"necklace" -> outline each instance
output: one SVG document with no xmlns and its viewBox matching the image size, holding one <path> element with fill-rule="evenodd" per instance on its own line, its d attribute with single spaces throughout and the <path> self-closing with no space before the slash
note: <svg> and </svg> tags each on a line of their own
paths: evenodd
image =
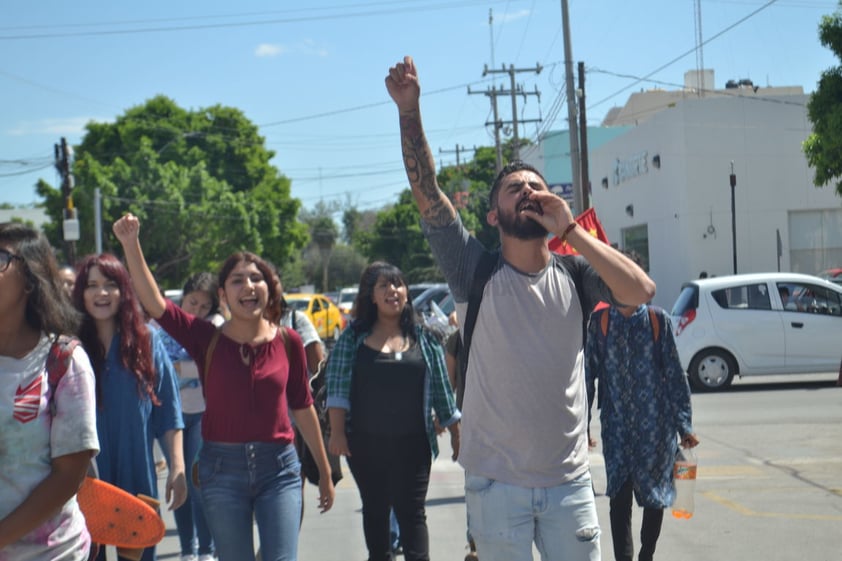
<svg viewBox="0 0 842 561">
<path fill-rule="evenodd" d="M 241 344 L 239 348 L 241 360 L 245 366 L 249 366 L 250 362 L 250 354 L 248 351 L 246 344 Z"/>
<path fill-rule="evenodd" d="M 399 345 L 393 345 L 390 341 L 390 337 L 388 336 L 384 338 L 383 342 L 380 346 L 381 352 L 394 354 L 394 360 L 400 361 L 403 357 L 403 353 L 407 346 L 407 339 L 401 334 Z"/>
</svg>

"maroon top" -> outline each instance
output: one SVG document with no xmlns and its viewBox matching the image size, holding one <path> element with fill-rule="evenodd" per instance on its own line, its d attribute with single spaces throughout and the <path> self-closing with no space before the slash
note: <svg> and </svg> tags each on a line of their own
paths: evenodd
<svg viewBox="0 0 842 561">
<path fill-rule="evenodd" d="M 261 442 L 292 443 L 294 436 L 287 409 L 305 409 L 313 403 L 308 381 L 305 352 L 300 336 L 292 330 L 286 329 L 292 360 L 287 359 L 283 336 L 279 330 L 274 339 L 256 346 L 238 343 L 221 333 L 216 344 L 204 388 L 206 407 L 202 422 L 202 438 L 209 441 L 230 443 Z M 202 378 L 204 371 L 205 357 L 212 335 L 217 328 L 210 322 L 187 313 L 168 299 L 165 312 L 157 321 L 193 357 Z"/>
</svg>

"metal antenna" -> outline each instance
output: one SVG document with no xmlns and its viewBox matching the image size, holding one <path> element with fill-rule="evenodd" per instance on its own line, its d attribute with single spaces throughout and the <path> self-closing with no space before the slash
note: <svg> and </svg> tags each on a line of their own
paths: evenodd
<svg viewBox="0 0 842 561">
<path fill-rule="evenodd" d="M 704 70 L 703 47 L 702 21 L 701 8 L 701 0 L 694 0 L 694 18 L 696 41 L 696 51 L 695 49 L 697 77 L 696 75 L 697 85 L 697 95 L 701 97 L 704 93 L 704 83 L 703 74 Z"/>
</svg>

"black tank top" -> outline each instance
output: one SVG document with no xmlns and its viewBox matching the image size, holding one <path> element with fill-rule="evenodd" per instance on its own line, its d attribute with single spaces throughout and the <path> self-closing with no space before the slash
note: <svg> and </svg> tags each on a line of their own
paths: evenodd
<svg viewBox="0 0 842 561">
<path fill-rule="evenodd" d="M 425 372 L 426 366 L 417 343 L 402 353 L 382 353 L 363 344 L 358 349 L 353 371 L 351 391 L 351 427 L 354 432 L 390 436 L 401 436 L 426 433 L 425 418 L 423 411 Z"/>
</svg>

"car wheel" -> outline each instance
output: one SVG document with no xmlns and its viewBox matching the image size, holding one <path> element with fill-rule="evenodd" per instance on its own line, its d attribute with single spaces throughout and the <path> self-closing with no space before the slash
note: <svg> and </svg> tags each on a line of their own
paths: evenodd
<svg viewBox="0 0 842 561">
<path fill-rule="evenodd" d="M 689 376 L 690 382 L 694 389 L 701 391 L 712 391 L 724 389 L 730 385 L 737 370 L 735 361 L 731 355 L 721 349 L 706 349 L 699 352 L 691 362 L 689 369 Z"/>
</svg>

